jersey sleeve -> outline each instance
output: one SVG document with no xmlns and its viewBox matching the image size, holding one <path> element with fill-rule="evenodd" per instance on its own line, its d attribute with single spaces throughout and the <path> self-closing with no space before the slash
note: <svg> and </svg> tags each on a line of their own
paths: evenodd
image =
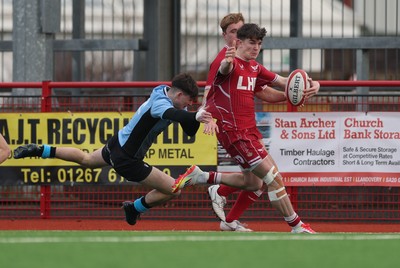
<svg viewBox="0 0 400 268">
<path fill-rule="evenodd" d="M 209 70 L 206 83 L 205 90 L 210 89 L 218 72 L 221 62 L 224 58 L 225 57 L 226 47 L 224 47 L 218 54 L 211 64 Z"/>
<path fill-rule="evenodd" d="M 161 97 L 163 98 L 158 98 L 154 100 L 151 110 L 152 117 L 156 118 L 160 118 L 164 120 L 169 120 L 179 122 L 184 132 L 189 136 L 194 136 L 199 128 L 200 124 L 195 118 L 196 112 L 189 112 L 185 110 L 179 110 L 174 108 L 170 100 L 166 96 L 165 98 Z"/>
<path fill-rule="evenodd" d="M 278 75 L 275 73 L 270 71 L 263 66 L 264 65 L 259 64 L 260 69 L 259 67 L 260 72 L 258 77 L 257 80 L 255 90 L 256 92 L 261 91 L 263 87 L 267 85 L 271 85 L 272 83 L 278 79 Z"/>
<path fill-rule="evenodd" d="M 170 108 L 165 111 L 165 112 L 163 116 L 166 120 L 167 119 L 174 121 L 179 122 L 184 132 L 189 136 L 194 136 L 199 128 L 200 124 L 195 118 L 196 112 L 189 112 L 185 110 L 179 110 L 174 108 Z"/>
<path fill-rule="evenodd" d="M 160 118 L 164 119 L 163 114 L 164 116 L 165 111 L 171 108 L 173 108 L 173 106 L 170 100 L 166 97 L 167 98 L 159 98 L 155 100 L 151 108 L 151 115 L 155 118 Z"/>
</svg>

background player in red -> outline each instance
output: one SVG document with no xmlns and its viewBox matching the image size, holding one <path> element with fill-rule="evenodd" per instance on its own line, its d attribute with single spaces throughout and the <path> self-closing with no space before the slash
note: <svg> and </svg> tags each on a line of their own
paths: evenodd
<svg viewBox="0 0 400 268">
<path fill-rule="evenodd" d="M 231 174 L 224 174 L 216 172 L 204 172 L 194 165 L 177 180 L 173 188 L 177 190 L 189 185 L 200 183 L 220 184 L 220 183 L 252 191 L 256 191 L 262 188 L 264 182 L 267 186 L 270 203 L 283 215 L 285 220 L 292 229 L 292 233 L 315 233 L 309 225 L 303 223 L 293 208 L 284 186 L 282 178 L 274 161 L 260 141 L 262 137 L 256 126 L 254 96 L 270 102 L 285 101 L 286 97 L 283 91 L 274 90 L 265 86 L 270 85 L 284 90 L 287 78 L 271 72 L 255 61 L 261 49 L 262 41 L 266 34 L 265 28 L 260 28 L 257 24 L 243 24 L 237 32 L 237 50 L 235 40 L 230 47 L 226 48 L 225 57 L 221 62 L 218 72 L 215 77 L 213 84 L 207 97 L 206 106 L 207 111 L 211 112 L 216 119 L 219 130 L 217 136 L 220 143 L 241 167 L 243 173 Z M 320 83 L 310 80 L 311 87 L 305 93 L 307 99 L 318 92 Z M 238 224 L 235 220 L 232 225 Z"/>
<path fill-rule="evenodd" d="M 239 220 L 240 217 L 248 207 L 256 201 L 263 191 L 262 190 L 254 191 L 241 191 L 231 210 L 229 212 L 227 216 L 225 216 L 224 207 L 226 204 L 226 198 L 231 194 L 242 189 L 225 185 L 213 185 L 208 188 L 208 193 L 212 202 L 212 207 L 214 212 L 221 221 L 220 224 L 220 229 L 224 231 L 235 231 L 244 232 L 253 231 L 247 227 L 247 224 L 243 224 Z M 230 13 L 222 18 L 220 25 L 225 42 L 224 46 L 210 65 L 209 71 L 205 88 L 203 100 L 203 106 L 205 104 L 207 97 L 215 76 L 218 71 L 221 62 L 225 57 L 226 50 L 235 42 L 237 38 L 236 34 L 239 28 L 244 24 L 245 20 L 242 13 Z"/>
</svg>

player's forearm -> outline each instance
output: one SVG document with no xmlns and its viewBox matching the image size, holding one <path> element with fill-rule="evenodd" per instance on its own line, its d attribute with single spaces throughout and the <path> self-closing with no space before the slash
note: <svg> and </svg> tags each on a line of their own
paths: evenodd
<svg viewBox="0 0 400 268">
<path fill-rule="evenodd" d="M 269 98 L 269 102 L 275 103 L 276 102 L 282 102 L 287 100 L 285 92 L 274 89 L 271 89 L 270 95 Z"/>
<path fill-rule="evenodd" d="M 272 88 L 268 86 L 264 86 L 263 90 L 261 91 L 256 92 L 255 95 L 258 98 L 262 100 L 270 103 L 274 103 L 286 101 L 286 96 L 284 91 L 281 91 L 274 88 Z"/>
<path fill-rule="evenodd" d="M 204 108 L 206 103 L 208 92 L 209 94 L 210 87 L 208 86 L 207 85 L 204 91 L 201 107 Z"/>
<path fill-rule="evenodd" d="M 221 61 L 221 66 L 220 64 L 219 72 L 224 75 L 226 75 L 230 73 L 233 67 L 233 65 L 232 61 L 229 61 L 225 59 Z"/>
<path fill-rule="evenodd" d="M 164 112 L 163 117 L 164 119 L 168 119 L 177 122 L 179 122 L 183 130 L 187 135 L 191 136 L 195 135 L 201 123 L 196 120 L 196 113 L 192 112 L 188 112 L 184 110 L 179 110 L 174 108 L 170 108 Z"/>
</svg>

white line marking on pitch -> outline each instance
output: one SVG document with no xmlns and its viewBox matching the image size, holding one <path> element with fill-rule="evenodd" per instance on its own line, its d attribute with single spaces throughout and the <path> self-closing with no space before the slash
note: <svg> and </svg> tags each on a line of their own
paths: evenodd
<svg viewBox="0 0 400 268">
<path fill-rule="evenodd" d="M 350 235 L 320 235 L 322 234 L 312 235 L 303 234 L 301 235 L 273 235 L 227 236 L 146 236 L 133 236 L 129 237 L 109 236 L 70 237 L 4 237 L 0 238 L 0 244 L 5 244 L 12 243 L 16 244 L 23 243 L 121 243 L 154 242 L 189 241 L 187 242 L 210 241 L 276 241 L 311 240 L 333 240 L 331 241 L 340 240 L 400 240 L 400 234 L 372 234 Z"/>
</svg>

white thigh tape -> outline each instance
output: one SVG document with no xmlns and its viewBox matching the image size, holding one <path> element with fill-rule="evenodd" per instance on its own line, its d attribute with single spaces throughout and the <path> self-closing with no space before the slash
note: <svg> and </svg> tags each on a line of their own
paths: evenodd
<svg viewBox="0 0 400 268">
<path fill-rule="evenodd" d="M 276 176 L 277 176 L 279 172 L 273 173 L 275 168 L 275 166 L 272 166 L 268 173 L 267 174 L 263 179 L 264 182 L 268 185 L 273 182 Z"/>
</svg>

